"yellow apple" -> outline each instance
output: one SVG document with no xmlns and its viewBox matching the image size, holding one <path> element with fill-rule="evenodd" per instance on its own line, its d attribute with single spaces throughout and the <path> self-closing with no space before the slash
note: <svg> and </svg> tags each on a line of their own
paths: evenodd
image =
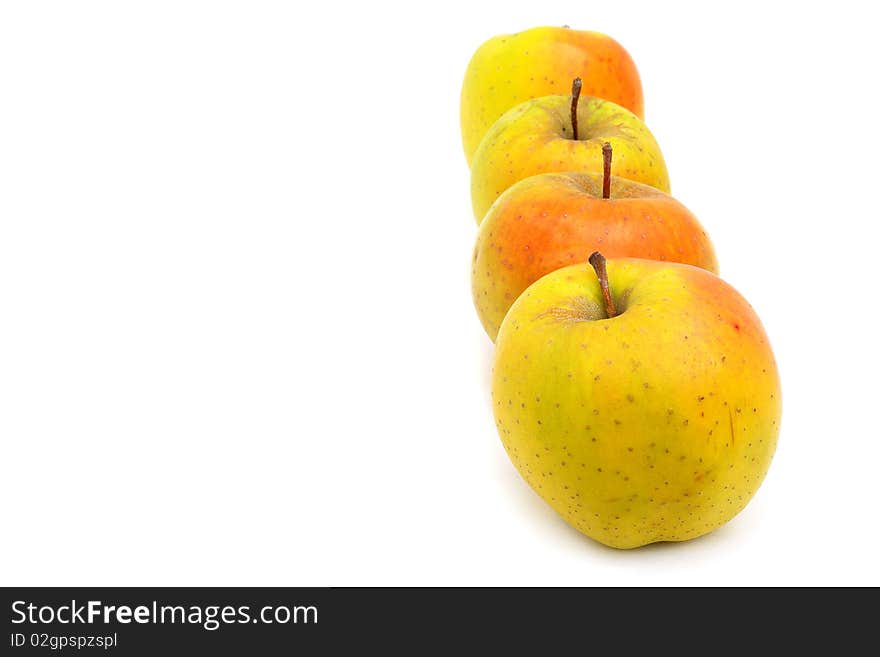
<svg viewBox="0 0 880 657">
<path fill-rule="evenodd" d="M 754 310 L 732 287 L 708 271 L 688 265 L 636 259 L 609 259 L 605 276 L 604 259 L 596 253 L 591 258 L 599 277 L 586 263 L 555 270 L 530 286 L 511 307 L 498 333 L 492 379 L 492 398 L 497 429 L 510 459 L 530 486 L 572 526 L 601 543 L 618 548 L 632 548 L 659 541 L 682 541 L 703 535 L 726 523 L 745 507 L 763 481 L 776 447 L 781 411 L 780 383 L 770 343 Z"/>
<path fill-rule="evenodd" d="M 509 110 L 489 129 L 476 152 L 471 166 L 471 192 L 473 211 L 478 223 L 482 220 L 492 203 L 513 184 L 532 175 L 554 172 L 603 172 L 603 144 L 608 142 L 614 150 L 615 175 L 651 186 L 667 193 L 671 190 L 665 162 L 656 140 L 645 124 L 634 114 L 610 101 L 589 97 L 579 98 L 579 90 L 576 85 L 573 94 L 550 96 L 529 100 Z"/>
</svg>

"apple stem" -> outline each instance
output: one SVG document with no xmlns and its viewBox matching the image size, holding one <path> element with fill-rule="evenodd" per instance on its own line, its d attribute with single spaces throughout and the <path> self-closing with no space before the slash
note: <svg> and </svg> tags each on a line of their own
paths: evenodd
<svg viewBox="0 0 880 657">
<path fill-rule="evenodd" d="M 610 199 L 611 177 L 612 149 L 610 142 L 604 142 L 602 147 L 603 161 L 603 184 L 602 199 Z"/>
<path fill-rule="evenodd" d="M 609 319 L 616 316 L 617 312 L 611 295 L 607 273 L 606 264 L 606 259 L 600 252 L 596 251 L 590 255 L 589 262 L 595 271 L 598 278 L 603 297 L 606 313 Z"/>
<path fill-rule="evenodd" d="M 582 86 L 582 81 L 580 77 L 573 79 L 571 97 L 571 121 L 574 140 L 578 140 L 577 111 L 577 107 Z"/>
</svg>

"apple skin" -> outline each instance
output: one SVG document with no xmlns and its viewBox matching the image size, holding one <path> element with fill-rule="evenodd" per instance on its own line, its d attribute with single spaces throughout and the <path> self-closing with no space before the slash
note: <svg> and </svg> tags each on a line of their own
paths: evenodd
<svg viewBox="0 0 880 657">
<path fill-rule="evenodd" d="M 583 171 L 601 174 L 603 170 L 602 144 L 609 142 L 613 150 L 615 175 L 646 184 L 668 193 L 670 189 L 669 178 L 664 158 L 653 135 L 639 118 L 627 110 L 609 101 L 581 96 L 578 105 L 578 140 L 572 139 L 571 113 L 571 96 L 556 95 L 529 100 L 509 110 L 487 132 L 474 157 L 471 169 L 471 195 L 474 214 L 479 224 L 493 202 L 514 183 L 533 175 L 552 172 Z"/>
<path fill-rule="evenodd" d="M 512 306 L 498 334 L 492 378 L 492 399 L 497 428 L 510 459 L 530 486 L 573 527 L 603 544 L 617 548 L 632 548 L 659 541 L 683 541 L 703 535 L 726 523 L 745 507 L 763 480 L 775 451 L 781 415 L 780 383 L 772 351 L 762 325 L 752 308 L 734 289 L 712 273 L 689 265 L 634 259 L 608 259 L 609 284 L 620 314 L 607 320 L 596 275 L 587 263 L 559 269 L 531 285 Z"/>
<path fill-rule="evenodd" d="M 603 176 L 589 173 L 538 174 L 516 183 L 499 197 L 480 224 L 472 261 L 472 289 L 475 306 L 487 333 L 494 340 L 503 319 L 511 305 L 528 286 L 551 271 L 586 260 L 593 251 L 599 250 L 607 257 L 633 257 L 690 264 L 718 273 L 718 264 L 712 243 L 696 217 L 675 198 L 648 186 L 611 175 L 610 199 L 602 199 Z"/>
<path fill-rule="evenodd" d="M 644 114 L 642 85 L 634 62 L 625 49 L 612 38 L 599 32 L 574 30 L 560 27 L 537 27 L 514 34 L 497 36 L 485 42 L 474 54 L 466 70 L 461 95 L 460 112 L 463 147 L 469 165 L 484 134 L 502 114 L 519 103 L 532 98 L 569 92 L 573 78 L 582 77 L 584 94 L 608 99 L 628 109 L 641 118 Z"/>
</svg>

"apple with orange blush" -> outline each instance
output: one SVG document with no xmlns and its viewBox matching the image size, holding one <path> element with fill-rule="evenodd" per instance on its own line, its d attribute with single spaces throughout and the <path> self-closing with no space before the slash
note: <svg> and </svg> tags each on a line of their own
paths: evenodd
<svg viewBox="0 0 880 657">
<path fill-rule="evenodd" d="M 567 92 L 571 79 L 582 77 L 584 94 L 609 100 L 643 118 L 643 93 L 638 71 L 628 52 L 614 39 L 600 32 L 571 29 L 567 27 L 538 27 L 511 34 L 500 35 L 486 41 L 475 53 L 469 63 L 463 81 L 460 103 L 460 117 L 463 146 L 469 165 L 482 138 L 497 119 L 509 109 L 528 99 Z"/>
<path fill-rule="evenodd" d="M 472 261 L 472 288 L 475 305 L 486 332 L 494 340 L 502 321 L 513 303 L 528 286 L 549 272 L 583 261 L 584 255 L 600 249 L 609 257 L 632 257 L 689 264 L 717 273 L 718 266 L 712 242 L 696 217 L 676 199 L 652 187 L 612 175 L 613 150 L 609 142 L 602 146 L 603 173 L 570 172 L 535 175 L 519 182 L 506 191 L 493 205 L 480 225 Z"/>
<path fill-rule="evenodd" d="M 503 322 L 497 338 L 492 377 L 493 408 L 499 435 L 511 460 L 528 485 L 572 526 L 605 545 L 626 549 L 661 541 L 683 541 L 707 534 L 730 520 L 746 506 L 763 481 L 776 448 L 781 416 L 781 394 L 779 377 L 769 340 L 754 309 L 733 287 L 706 270 L 683 264 L 628 258 L 607 260 L 597 251 L 585 262 L 557 270 L 536 281 L 516 300 Z"/>
</svg>

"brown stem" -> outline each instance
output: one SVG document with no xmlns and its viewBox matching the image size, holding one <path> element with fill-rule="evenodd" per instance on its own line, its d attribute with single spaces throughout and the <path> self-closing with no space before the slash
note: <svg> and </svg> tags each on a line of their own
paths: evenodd
<svg viewBox="0 0 880 657">
<path fill-rule="evenodd" d="M 580 77 L 574 79 L 572 86 L 571 99 L 571 119 L 573 135 L 573 140 L 578 140 L 577 112 L 577 108 L 582 85 L 582 81 Z"/>
<path fill-rule="evenodd" d="M 612 151 L 612 145 L 608 142 L 604 142 L 602 147 L 603 159 L 603 186 L 602 199 L 610 199 L 611 175 Z"/>
<path fill-rule="evenodd" d="M 612 318 L 616 316 L 617 312 L 611 295 L 606 267 L 606 259 L 600 252 L 596 251 L 590 255 L 589 262 L 595 271 L 597 275 L 602 293 L 606 312 L 608 318 Z"/>
</svg>

